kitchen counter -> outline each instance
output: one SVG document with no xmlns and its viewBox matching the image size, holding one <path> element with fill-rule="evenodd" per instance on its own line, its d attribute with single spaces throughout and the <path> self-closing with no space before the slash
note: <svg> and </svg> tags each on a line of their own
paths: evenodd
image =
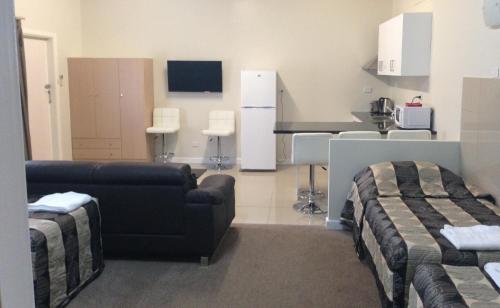
<svg viewBox="0 0 500 308">
<path fill-rule="evenodd" d="M 369 112 L 351 112 L 356 121 L 352 122 L 283 122 L 279 121 L 275 123 L 274 133 L 277 134 L 312 133 L 328 133 L 337 134 L 346 131 L 378 131 L 382 134 L 386 134 L 390 130 L 400 129 L 396 125 L 393 119 L 388 116 L 380 116 L 374 115 Z M 432 134 L 437 134 L 434 130 Z"/>
<path fill-rule="evenodd" d="M 351 112 L 352 116 L 359 122 L 364 123 L 371 123 L 377 126 L 380 133 L 385 134 L 390 130 L 402 130 L 396 124 L 394 120 L 391 116 L 387 115 L 375 115 L 369 112 Z M 431 133 L 436 136 L 437 132 L 432 129 Z"/>
<path fill-rule="evenodd" d="M 283 134 L 306 133 L 328 133 L 337 134 L 344 131 L 374 131 L 378 130 L 376 125 L 366 122 L 276 122 L 274 132 L 276 134 Z"/>
</svg>

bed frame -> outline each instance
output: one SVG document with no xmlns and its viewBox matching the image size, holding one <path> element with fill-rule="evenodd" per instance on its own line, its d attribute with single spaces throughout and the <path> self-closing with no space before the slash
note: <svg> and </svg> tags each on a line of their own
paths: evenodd
<svg viewBox="0 0 500 308">
<path fill-rule="evenodd" d="M 410 160 L 429 161 L 440 165 L 460 175 L 460 142 L 456 141 L 387 140 L 386 139 L 376 140 L 362 140 L 330 139 L 329 162 L 328 197 L 328 216 L 326 220 L 327 229 L 341 230 L 340 215 L 348 194 L 351 188 L 354 176 L 365 167 L 373 164 L 388 161 L 399 161 Z"/>
</svg>

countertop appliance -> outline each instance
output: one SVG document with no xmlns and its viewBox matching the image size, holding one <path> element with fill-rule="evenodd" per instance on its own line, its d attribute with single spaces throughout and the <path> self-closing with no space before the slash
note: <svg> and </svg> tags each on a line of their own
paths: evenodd
<svg viewBox="0 0 500 308">
<path fill-rule="evenodd" d="M 428 106 L 423 105 L 420 107 L 414 107 L 403 105 L 396 105 L 394 115 L 395 121 L 397 126 L 404 129 L 431 129 L 432 113 L 432 108 Z"/>
<path fill-rule="evenodd" d="M 377 100 L 372 102 L 371 103 L 371 113 L 376 114 L 392 114 L 394 110 L 394 104 L 392 100 L 388 98 L 384 97 L 382 97 Z"/>
<path fill-rule="evenodd" d="M 249 71 L 241 71 L 241 170 L 276 170 L 276 136 L 273 131 L 276 120 L 277 82 L 277 73 L 274 71 Z"/>
</svg>

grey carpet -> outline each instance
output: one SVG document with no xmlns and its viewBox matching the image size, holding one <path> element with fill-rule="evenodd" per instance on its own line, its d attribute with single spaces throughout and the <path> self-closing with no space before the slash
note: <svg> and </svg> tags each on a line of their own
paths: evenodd
<svg viewBox="0 0 500 308">
<path fill-rule="evenodd" d="M 380 307 L 374 279 L 367 266 L 361 263 L 355 254 L 350 233 L 324 230 L 325 227 L 303 226 L 255 225 L 243 225 L 239 224 L 230 228 L 213 263 L 207 267 L 201 267 L 198 263 L 180 262 L 132 261 L 106 260 L 106 269 L 99 278 L 83 290 L 73 301 L 69 307 L 224 307 Z"/>
</svg>

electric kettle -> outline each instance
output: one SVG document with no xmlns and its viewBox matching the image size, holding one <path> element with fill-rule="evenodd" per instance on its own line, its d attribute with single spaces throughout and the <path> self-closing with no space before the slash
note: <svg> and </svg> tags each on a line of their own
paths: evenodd
<svg viewBox="0 0 500 308">
<path fill-rule="evenodd" d="M 371 103 L 371 113 L 378 114 L 390 114 L 392 113 L 394 108 L 394 104 L 392 100 L 388 98 L 382 97 L 377 100 L 372 102 Z"/>
</svg>

